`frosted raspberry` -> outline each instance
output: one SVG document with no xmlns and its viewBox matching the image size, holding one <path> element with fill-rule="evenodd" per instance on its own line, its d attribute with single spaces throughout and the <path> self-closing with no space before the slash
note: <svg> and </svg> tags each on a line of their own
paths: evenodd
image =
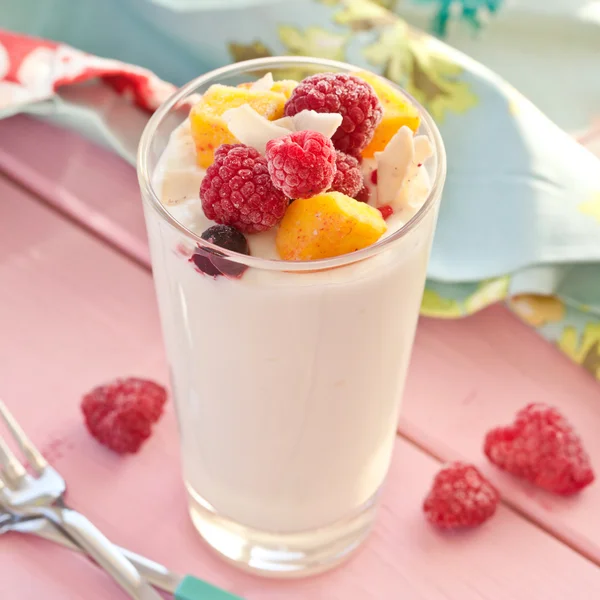
<svg viewBox="0 0 600 600">
<path fill-rule="evenodd" d="M 161 417 L 166 399 L 166 390 L 161 386 L 151 381 L 134 378 L 118 380 L 95 388 L 83 397 L 81 407 L 88 431 L 97 441 L 120 454 L 137 452 L 145 440 L 150 437 L 153 424 Z"/>
<path fill-rule="evenodd" d="M 215 152 L 213 164 L 208 168 L 201 184 L 200 195 L 203 210 L 207 218 L 220 224 L 229 225 L 244 233 L 255 233 L 267 230 L 275 226 L 282 219 L 289 202 L 282 192 L 274 187 L 269 176 L 266 159 L 254 149 L 242 144 L 231 145 L 227 144 L 219 147 Z"/>
<path fill-rule="evenodd" d="M 341 152 L 337 150 L 336 157 L 336 172 L 330 189 L 344 194 L 353 198 L 357 195 L 364 185 L 362 173 L 357 159 Z"/>
<path fill-rule="evenodd" d="M 499 494 L 490 482 L 486 480 L 476 467 L 464 463 L 456 462 L 443 469 L 436 475 L 431 489 L 424 502 L 423 509 L 428 520 L 433 524 L 444 529 L 453 529 L 480 525 L 494 514 L 499 501 Z"/>
<path fill-rule="evenodd" d="M 372 139 L 375 129 L 381 120 L 383 112 L 381 104 L 373 88 L 366 82 L 353 75 L 338 73 L 324 73 L 310 76 L 300 82 L 285 105 L 285 115 L 292 116 L 304 110 L 313 110 L 319 113 L 340 113 L 344 119 L 332 138 L 334 145 L 340 151 L 357 156 L 368 144 Z"/>
<path fill-rule="evenodd" d="M 331 140 L 320 133 L 313 131 L 299 131 L 286 136 L 269 141 L 266 148 L 266 158 L 270 175 L 274 186 L 282 191 L 287 197 L 295 199 L 311 197 L 329 189 L 333 181 L 336 170 L 336 153 Z"/>
<path fill-rule="evenodd" d="M 514 423 L 508 426 L 491 430 L 486 436 L 484 447 L 485 453 L 492 463 L 515 476 L 521 477 L 542 488 L 561 495 L 570 495 L 589 485 L 594 479 L 594 474 L 587 454 L 580 439 L 568 421 L 555 408 L 540 404 L 530 404 L 517 413 Z"/>
<path fill-rule="evenodd" d="M 363 186 L 355 196 L 356 200 L 361 202 L 368 203 L 370 199 L 370 195 L 371 195 L 369 188 L 367 186 L 363 185 Z"/>
</svg>

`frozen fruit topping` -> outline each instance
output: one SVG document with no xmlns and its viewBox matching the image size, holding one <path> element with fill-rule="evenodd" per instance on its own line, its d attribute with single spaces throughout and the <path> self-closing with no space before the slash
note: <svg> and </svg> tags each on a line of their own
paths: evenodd
<svg viewBox="0 0 600 600">
<path fill-rule="evenodd" d="M 375 152 L 381 152 L 402 126 L 408 126 L 414 133 L 418 130 L 420 123 L 420 117 L 418 111 L 401 91 L 381 77 L 372 73 L 362 71 L 355 73 L 356 76 L 370 83 L 382 104 L 383 116 L 375 131 L 374 135 L 367 147 L 363 149 L 362 156 L 366 158 L 374 157 Z"/>
<path fill-rule="evenodd" d="M 563 415 L 555 408 L 541 404 L 530 404 L 517 413 L 514 423 L 504 427 L 499 427 L 488 432 L 484 446 L 485 453 L 492 463 L 515 476 L 521 477 L 542 488 L 561 495 L 570 495 L 589 485 L 595 479 L 588 455 L 583 447 L 581 439 Z"/>
<path fill-rule="evenodd" d="M 255 91 L 270 91 L 274 83 L 274 80 L 271 72 L 268 72 L 262 77 L 256 81 L 252 82 L 249 87 L 250 90 Z"/>
<path fill-rule="evenodd" d="M 152 425 L 158 421 L 162 414 L 167 395 L 163 387 L 151 381 L 137 378 L 126 378 L 96 387 L 83 397 L 81 407 L 88 431 L 97 441 L 120 454 L 137 452 L 145 440 L 151 436 Z"/>
<path fill-rule="evenodd" d="M 381 213 L 384 219 L 385 220 L 386 220 L 394 213 L 394 209 L 389 205 L 385 205 L 385 206 L 378 207 L 378 209 Z"/>
<path fill-rule="evenodd" d="M 213 276 L 225 275 L 233 277 L 240 277 L 246 269 L 246 266 L 224 257 L 224 255 L 214 250 L 199 246 L 195 251 L 190 259 L 196 266 L 201 271 L 208 275 Z M 240 232 L 234 228 L 226 225 L 216 225 L 209 228 L 201 234 L 201 238 L 213 244 L 231 251 L 246 255 L 250 255 L 249 246 L 246 237 Z"/>
<path fill-rule="evenodd" d="M 284 119 L 290 119 L 293 126 L 292 131 L 303 131 L 305 130 L 318 132 L 330 139 L 339 127 L 343 119 L 341 115 L 337 113 L 321 113 L 311 110 L 304 110 L 291 117 L 284 117 Z"/>
<path fill-rule="evenodd" d="M 371 193 L 370 190 L 367 186 L 363 185 L 359 191 L 355 196 L 355 199 L 360 202 L 368 203 L 369 202 Z"/>
<path fill-rule="evenodd" d="M 351 197 L 355 198 L 364 185 L 362 173 L 358 160 L 350 155 L 337 151 L 336 156 L 336 172 L 330 190 L 339 192 Z"/>
<path fill-rule="evenodd" d="M 210 87 L 193 107 L 189 117 L 192 135 L 195 145 L 198 165 L 203 168 L 207 168 L 213 162 L 215 149 L 224 144 L 232 144 L 238 141 L 230 131 L 223 115 L 227 110 L 246 105 L 267 119 L 274 120 L 283 116 L 286 98 L 283 94 L 270 91 L 246 89 L 217 84 Z"/>
<path fill-rule="evenodd" d="M 412 131 L 407 127 L 402 127 L 394 136 L 382 152 L 376 153 L 378 191 L 376 200 L 378 205 L 394 205 L 399 204 L 398 200 L 402 189 L 409 178 L 410 168 L 413 163 L 415 151 L 414 146 L 414 137 Z"/>
<path fill-rule="evenodd" d="M 272 140 L 267 143 L 266 156 L 269 172 L 274 186 L 279 189 L 289 198 L 307 198 L 329 189 L 333 181 L 336 170 L 336 154 L 332 141 L 320 133 L 312 131 L 299 131 L 277 139 Z"/>
<path fill-rule="evenodd" d="M 476 526 L 482 524 L 494 514 L 499 501 L 499 494 L 489 481 L 474 466 L 459 462 L 455 462 L 442 469 L 436 476 L 431 489 L 424 502 L 423 509 L 428 520 L 433 524 L 443 529 L 453 529 Z"/>
<path fill-rule="evenodd" d="M 247 255 L 249 254 L 249 247 L 246 237 L 239 231 L 232 227 L 224 225 L 216 225 L 210 227 L 201 234 L 201 238 L 215 245 L 231 251 Z"/>
<path fill-rule="evenodd" d="M 214 162 L 207 170 L 200 189 L 200 196 L 203 210 L 207 218 L 217 223 L 231 226 L 244 233 L 255 233 L 267 230 L 276 225 L 282 218 L 289 202 L 285 195 L 273 185 L 267 166 L 267 161 L 254 149 L 241 144 L 221 145 L 215 152 Z"/>
<path fill-rule="evenodd" d="M 295 261 L 327 258 L 349 253 L 366 247 L 376 242 L 387 229 L 386 225 L 379 211 L 369 205 L 355 200 L 338 192 L 327 192 L 309 198 L 295 200 L 289 207 L 277 233 L 276 240 L 277 249 L 281 258 Z"/>
<path fill-rule="evenodd" d="M 285 115 L 292 116 L 304 110 L 313 110 L 319 113 L 339 113 L 342 117 L 342 123 L 332 137 L 332 141 L 337 149 L 348 154 L 357 155 L 369 144 L 382 117 L 382 107 L 371 85 L 356 76 L 339 73 L 323 73 L 307 77 L 295 88 L 285 106 Z"/>
<path fill-rule="evenodd" d="M 223 114 L 223 120 L 226 122 L 230 132 L 234 135 L 238 142 L 256 149 L 260 154 L 264 155 L 267 143 L 271 140 L 288 134 L 290 130 L 276 123 L 265 118 L 248 105 L 243 105 L 236 108 L 230 109 Z"/>
<path fill-rule="evenodd" d="M 271 88 L 271 91 L 276 92 L 283 94 L 287 101 L 290 97 L 293 91 L 298 84 L 297 80 L 280 80 L 274 82 Z"/>
</svg>

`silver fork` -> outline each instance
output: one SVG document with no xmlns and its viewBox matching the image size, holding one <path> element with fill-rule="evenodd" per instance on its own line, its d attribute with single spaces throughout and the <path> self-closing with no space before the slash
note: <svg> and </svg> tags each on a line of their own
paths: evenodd
<svg viewBox="0 0 600 600">
<path fill-rule="evenodd" d="M 144 576 L 155 586 L 174 595 L 175 600 L 244 600 L 239 597 L 191 575 L 178 575 L 160 564 L 124 549 L 120 549 Z M 37 536 L 59 544 L 70 549 L 82 552 L 83 551 L 68 534 L 53 523 L 42 517 L 23 517 L 7 512 L 0 511 L 0 534 L 11 532 L 18 532 Z"/>
<path fill-rule="evenodd" d="M 83 553 L 83 549 L 77 545 L 75 541 L 53 523 L 42 517 L 26 517 L 18 516 L 8 512 L 2 512 L 3 507 L 0 506 L 0 538 L 4 533 L 14 532 L 32 535 L 53 542 L 76 552 Z M 184 577 L 170 570 L 163 565 L 126 549 L 116 546 L 119 551 L 130 561 L 144 578 L 156 588 L 174 595 Z"/>
<path fill-rule="evenodd" d="M 0 415 L 26 458 L 35 476 L 31 476 L 0 435 L 0 503 L 15 514 L 30 517 L 37 516 L 46 518 L 62 529 L 106 571 L 133 600 L 161 600 L 161 596 L 157 593 L 115 546 L 84 516 L 66 506 L 63 499 L 66 488 L 66 483 L 56 470 L 52 468 L 26 435 L 0 399 Z"/>
</svg>

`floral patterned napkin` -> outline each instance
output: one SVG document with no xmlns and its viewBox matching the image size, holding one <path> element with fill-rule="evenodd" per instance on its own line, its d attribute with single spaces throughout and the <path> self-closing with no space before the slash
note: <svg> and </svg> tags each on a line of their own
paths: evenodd
<svg viewBox="0 0 600 600">
<path fill-rule="evenodd" d="M 501 300 L 596 377 L 600 378 L 600 161 L 495 73 L 435 38 L 416 29 L 378 3 L 370 0 L 235 0 L 236 10 L 216 6 L 206 11 L 206 0 L 125 0 L 111 12 L 111 3 L 89 3 L 78 0 L 79 21 L 61 29 L 68 17 L 64 12 L 59 23 L 54 12 L 48 15 L 47 26 L 29 27 L 31 20 L 19 21 L 14 12 L 5 24 L 0 0 L 0 23 L 67 41 L 85 50 L 113 55 L 144 65 L 178 85 L 206 70 L 235 60 L 279 54 L 311 55 L 343 60 L 376 71 L 407 88 L 430 111 L 440 126 L 448 151 L 449 170 L 422 308 L 423 315 L 457 319 Z M 59 92 L 71 84 L 99 77 L 120 95 L 126 92 L 141 109 L 152 109 L 172 88 L 145 69 L 87 55 L 68 47 L 0 33 L 0 116 L 24 110 L 50 116 L 59 111 L 62 123 L 74 125 L 73 106 L 77 105 L 79 128 L 84 107 L 103 138 L 131 161 L 136 132 L 108 110 L 101 94 L 93 96 L 87 86 L 84 101 Z M 125 28 L 129 43 L 119 52 L 108 42 L 98 51 L 98 36 L 90 38 L 86 22 L 97 28 Z M 54 0 L 64 10 L 77 0 Z M 37 0 L 21 0 L 30 10 Z M 86 20 L 81 20 L 82 2 L 85 6 Z"/>
</svg>

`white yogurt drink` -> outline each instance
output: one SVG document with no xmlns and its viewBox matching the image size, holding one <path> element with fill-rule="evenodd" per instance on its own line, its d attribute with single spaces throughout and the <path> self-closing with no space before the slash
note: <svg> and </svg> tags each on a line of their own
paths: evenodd
<svg viewBox="0 0 600 600">
<path fill-rule="evenodd" d="M 222 277 L 199 270 L 193 256 L 207 242 L 199 238 L 213 223 L 205 216 L 198 192 L 205 171 L 197 165 L 194 139 L 184 114 L 186 99 L 216 83 L 229 85 L 254 80 L 267 70 L 274 74 L 307 67 L 325 72 L 358 70 L 340 63 L 293 58 L 274 58 L 242 63 L 205 75 L 182 89 L 153 116 L 140 144 L 139 170 L 157 294 L 180 430 L 183 471 L 193 523 L 209 545 L 238 566 L 266 575 L 304 575 L 332 567 L 358 547 L 374 523 L 378 496 L 390 465 L 404 384 L 412 348 L 445 169 L 444 151 L 436 127 L 422 108 L 420 131 L 434 156 L 420 163 L 418 137 L 409 143 L 411 155 L 403 169 L 412 169 L 402 185 L 403 200 L 387 220 L 387 231 L 375 244 L 341 256 L 298 262 L 281 260 L 276 247 L 277 229 L 246 235 L 250 255 L 221 251 Z M 365 158 L 361 166 L 375 206 L 385 163 Z M 393 167 L 383 181 L 393 184 Z M 370 173 L 379 165 L 378 182 Z"/>
</svg>

